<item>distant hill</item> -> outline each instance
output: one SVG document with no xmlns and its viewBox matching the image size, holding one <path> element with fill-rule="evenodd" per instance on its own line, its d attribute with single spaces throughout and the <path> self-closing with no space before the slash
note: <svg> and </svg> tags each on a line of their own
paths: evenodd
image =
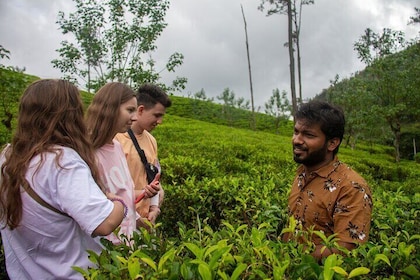
<svg viewBox="0 0 420 280">
<path fill-rule="evenodd" d="M 339 105 L 345 108 L 347 122 L 353 126 L 346 128 L 347 135 L 345 144 L 357 148 L 354 142 L 386 145 L 392 147 L 394 142 L 387 124 L 377 113 L 368 111 L 375 106 L 376 98 L 364 99 L 360 97 L 371 94 L 369 90 L 360 90 L 362 78 L 364 88 L 375 88 L 373 79 L 371 85 L 366 80 L 365 70 L 350 78 L 339 81 L 315 97 L 315 99 L 324 99 Z M 196 98 L 190 98 L 171 95 L 173 105 L 167 110 L 167 114 L 235 128 L 248 129 L 251 134 L 254 130 L 287 136 L 291 136 L 294 124 L 290 121 L 277 119 L 273 116 L 257 112 L 252 115 L 251 111 Z M 18 98 L 23 90 L 22 88 L 13 88 L 13 77 L 18 81 L 24 80 L 26 86 L 38 77 L 15 72 L 15 74 L 8 70 L 0 68 L 0 78 L 3 88 L 3 110 L 0 110 L 0 118 L 3 124 L 0 128 L 0 142 L 4 143 L 10 140 L 11 129 L 4 125 L 10 118 L 10 114 L 16 115 Z M 417 140 L 417 150 L 420 150 L 420 124 L 417 117 L 413 116 L 412 118 L 405 119 L 402 125 L 401 151 L 404 158 L 413 158 L 413 141 Z M 420 60 L 410 61 L 420 50 L 418 45 L 388 57 L 391 59 L 399 58 L 401 68 L 409 73 L 420 70 Z M 92 101 L 93 95 L 83 91 L 81 93 L 85 108 Z M 419 87 L 413 87 L 413 95 L 420 96 L 420 75 L 414 76 L 412 80 L 418 80 Z M 419 102 L 411 102 L 411 107 L 418 106 Z M 356 90 L 360 91 L 360 96 L 355 96 Z M 11 122 L 11 126 L 14 126 L 15 115 Z M 364 119 L 361 117 L 370 117 L 370 119 Z M 4 83 L 5 78 L 10 82 Z"/>
</svg>

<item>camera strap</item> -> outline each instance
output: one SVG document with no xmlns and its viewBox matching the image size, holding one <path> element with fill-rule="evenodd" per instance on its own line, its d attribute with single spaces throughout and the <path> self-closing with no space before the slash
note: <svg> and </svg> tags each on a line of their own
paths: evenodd
<svg viewBox="0 0 420 280">
<path fill-rule="evenodd" d="M 142 161 L 145 167 L 146 167 L 147 163 L 147 160 L 144 152 L 140 147 L 136 138 L 131 128 L 128 131 L 128 133 Z"/>
</svg>

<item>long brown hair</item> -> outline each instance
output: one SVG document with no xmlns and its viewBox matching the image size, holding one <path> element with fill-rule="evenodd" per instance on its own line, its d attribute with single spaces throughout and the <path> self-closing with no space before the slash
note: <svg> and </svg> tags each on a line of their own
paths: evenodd
<svg viewBox="0 0 420 280">
<path fill-rule="evenodd" d="M 55 79 L 43 79 L 33 82 L 24 92 L 20 100 L 17 127 L 11 145 L 6 154 L 6 159 L 1 168 L 0 203 L 0 220 L 12 229 L 18 226 L 22 217 L 22 210 L 21 187 L 29 186 L 25 176 L 31 159 L 37 155 L 41 155 L 41 166 L 42 162 L 42 154 L 46 152 L 56 152 L 56 162 L 59 167 L 61 152 L 59 146 L 69 147 L 75 150 L 87 164 L 90 168 L 94 179 L 100 184 L 98 172 L 95 162 L 95 158 L 92 146 L 87 135 L 87 131 L 84 121 L 83 107 L 78 89 L 68 81 Z"/>
<path fill-rule="evenodd" d="M 90 105 L 87 110 L 86 119 L 88 130 L 94 149 L 98 149 L 113 139 L 116 133 L 117 120 L 119 115 L 121 105 L 136 96 L 136 94 L 128 85 L 118 82 L 110 82 L 101 87 L 95 95 Z"/>
</svg>

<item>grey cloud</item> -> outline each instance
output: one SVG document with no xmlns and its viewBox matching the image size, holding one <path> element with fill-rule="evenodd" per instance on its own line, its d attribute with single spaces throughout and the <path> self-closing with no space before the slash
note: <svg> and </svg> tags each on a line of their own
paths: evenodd
<svg viewBox="0 0 420 280">
<path fill-rule="evenodd" d="M 185 76 L 189 80 L 186 90 L 176 95 L 188 96 L 203 88 L 209 97 L 216 97 L 227 87 L 234 91 L 236 96 L 250 99 L 248 71 L 245 43 L 245 34 L 240 4 L 243 6 L 247 22 L 254 94 L 256 106 L 262 107 L 272 94 L 272 90 L 276 88 L 290 92 L 288 51 L 284 44 L 287 40 L 287 25 L 286 16 L 282 15 L 265 16 L 266 13 L 256 10 L 260 0 L 172 0 L 166 19 L 168 25 L 157 42 L 158 50 L 152 54 L 157 63 L 157 69 L 162 69 L 170 55 L 175 52 L 182 52 L 185 57 L 184 64 L 174 73 L 161 72 L 163 81 L 169 82 L 176 76 Z M 310 98 L 328 86 L 336 74 L 346 78 L 365 66 L 357 60 L 357 55 L 353 49 L 353 44 L 363 33 L 366 28 L 375 28 L 377 32 L 386 27 L 405 31 L 410 39 L 418 34 L 418 26 L 406 26 L 410 16 L 414 15 L 415 0 L 394 0 L 390 1 L 372 0 L 317 0 L 314 5 L 305 6 L 303 11 L 301 40 L 302 52 L 303 98 Z M 68 12 L 72 10 L 72 1 L 64 0 L 28 0 L 12 1 L 0 0 L 0 44 L 11 51 L 11 60 L 2 63 L 26 68 L 28 73 L 42 77 L 61 77 L 59 71 L 52 68 L 50 61 L 57 57 L 56 49 L 65 38 L 61 33 L 55 21 L 59 10 Z"/>
</svg>

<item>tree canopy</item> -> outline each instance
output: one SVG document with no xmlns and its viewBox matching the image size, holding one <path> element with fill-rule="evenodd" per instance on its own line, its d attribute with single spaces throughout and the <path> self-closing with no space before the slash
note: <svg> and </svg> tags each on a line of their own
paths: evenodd
<svg viewBox="0 0 420 280">
<path fill-rule="evenodd" d="M 66 16 L 65 12 L 59 11 L 57 23 L 64 35 L 73 34 L 73 40 L 65 40 L 61 42 L 61 48 L 57 50 L 60 57 L 52 61 L 54 67 L 59 69 L 64 74 L 64 78 L 78 84 L 82 83 L 89 90 L 96 90 L 107 82 L 112 81 L 124 82 L 133 87 L 146 82 L 159 83 L 161 71 L 166 70 L 172 72 L 183 63 L 183 55 L 177 52 L 173 53 L 162 70 L 156 69 L 156 61 L 152 58 L 152 54 L 157 48 L 155 42 L 167 25 L 164 19 L 169 6 L 169 0 L 158 1 L 150 0 L 110 0 L 106 1 L 84 0 L 73 0 L 76 5 L 76 11 Z M 162 85 L 168 90 L 176 91 L 184 88 L 187 79 L 183 77 L 178 77 L 169 85 Z"/>
</svg>

